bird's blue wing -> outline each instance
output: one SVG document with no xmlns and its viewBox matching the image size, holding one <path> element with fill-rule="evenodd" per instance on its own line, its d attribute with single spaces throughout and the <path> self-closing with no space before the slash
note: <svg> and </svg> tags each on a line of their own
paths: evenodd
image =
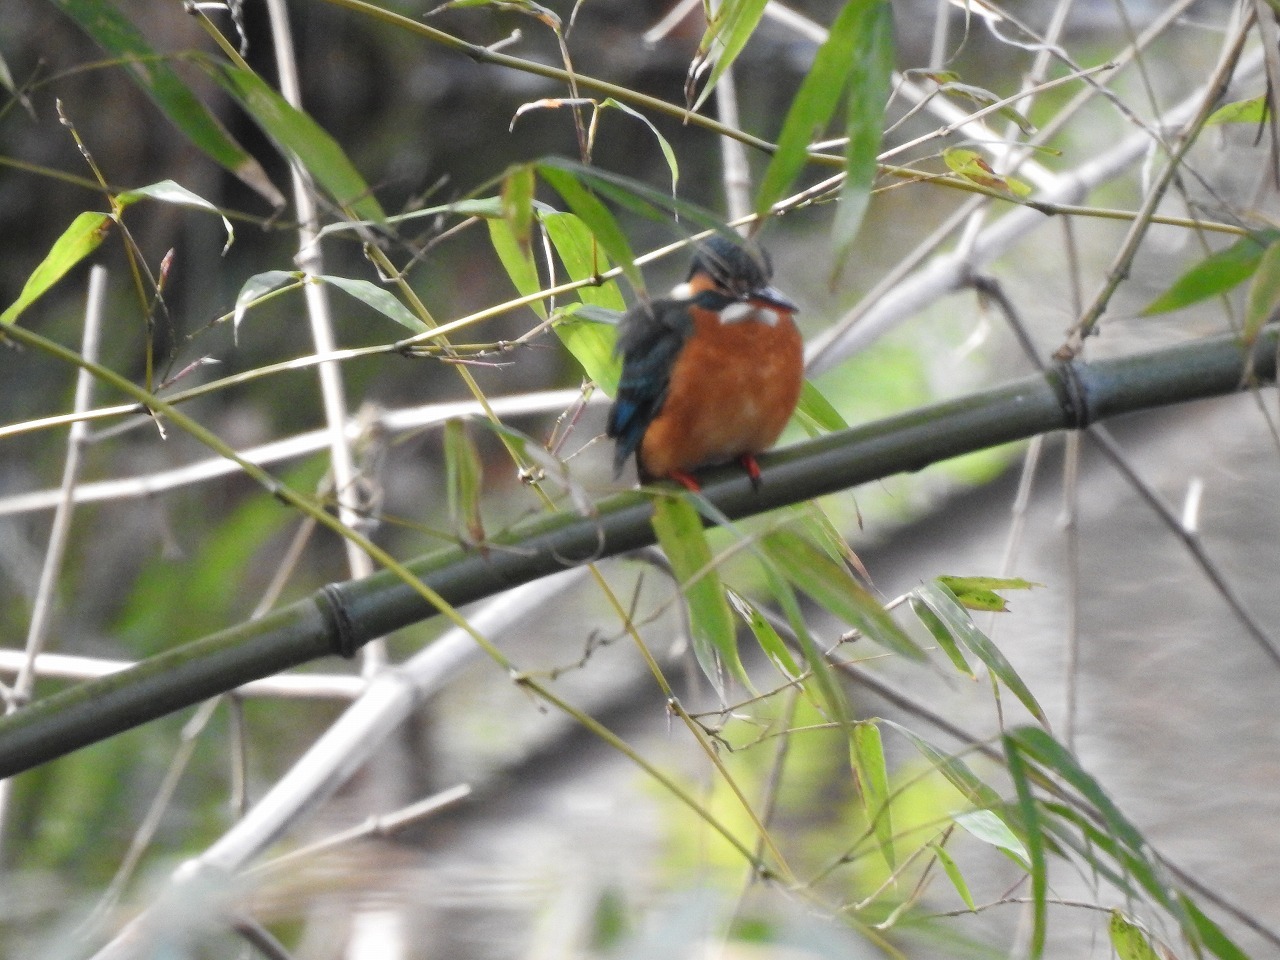
<svg viewBox="0 0 1280 960">
<path fill-rule="evenodd" d="M 694 327 L 686 301 L 656 300 L 635 306 L 621 321 L 616 351 L 622 356 L 623 364 L 618 390 L 607 421 L 607 435 L 616 441 L 614 463 L 615 475 L 620 474 L 628 458 L 637 451 L 648 426 L 661 410 L 666 397 L 672 368 Z"/>
</svg>

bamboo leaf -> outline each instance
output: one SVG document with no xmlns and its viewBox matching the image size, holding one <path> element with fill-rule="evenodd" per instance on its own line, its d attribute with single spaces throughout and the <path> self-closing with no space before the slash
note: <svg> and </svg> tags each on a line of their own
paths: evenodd
<svg viewBox="0 0 1280 960">
<path fill-rule="evenodd" d="M 1014 784 L 1018 802 L 1018 807 L 1026 837 L 1027 855 L 1032 891 L 1033 927 L 1027 953 L 1033 960 L 1038 960 L 1043 955 L 1046 933 L 1047 866 L 1045 857 L 1043 833 L 1038 808 L 1032 792 L 1027 766 L 1021 755 L 1019 743 L 1006 734 L 1003 738 L 1008 769 Z"/>
<path fill-rule="evenodd" d="M 580 218 L 609 257 L 622 268 L 624 274 L 637 292 L 644 291 L 643 280 L 635 264 L 630 245 L 616 220 L 600 200 L 589 192 L 570 169 L 548 163 L 538 164 L 539 173 L 560 195 L 573 212 Z"/>
<path fill-rule="evenodd" d="M 652 524 L 661 546 L 671 564 L 688 605 L 694 652 L 701 668 L 723 702 L 725 693 L 722 669 L 750 690 L 751 686 L 740 660 L 733 620 L 718 573 L 711 567 L 712 555 L 701 520 L 696 510 L 683 498 L 661 498 L 656 505 Z"/>
<path fill-rule="evenodd" d="M 715 87 L 723 74 L 736 59 L 756 28 L 767 4 L 767 0 L 725 0 L 720 5 L 714 22 L 709 24 L 699 46 L 699 51 L 711 51 L 717 43 L 720 48 L 710 75 L 692 109 L 697 112 Z"/>
<path fill-rule="evenodd" d="M 1127 919 L 1119 909 L 1112 909 L 1109 924 L 1109 937 L 1119 960 L 1161 960 L 1146 933 L 1141 927 Z"/>
<path fill-rule="evenodd" d="M 976 679 L 976 675 L 961 651 L 954 635 L 943 620 L 918 597 L 912 596 L 908 601 L 913 612 L 934 638 L 938 645 L 944 652 L 959 671 L 972 679 Z"/>
<path fill-rule="evenodd" d="M 1217 924 L 1204 914 L 1196 904 L 1181 894 L 1178 899 L 1181 907 L 1190 920 L 1191 929 L 1185 932 L 1192 938 L 1202 943 L 1222 960 L 1251 960 L 1248 956 L 1225 934 Z"/>
<path fill-rule="evenodd" d="M 1028 687 L 994 643 L 974 625 L 970 617 L 953 594 L 940 582 L 934 581 L 920 586 L 914 592 L 943 622 L 951 634 L 957 638 L 985 664 L 988 668 L 1019 700 L 1036 719 L 1047 724 L 1047 717 Z"/>
<path fill-rule="evenodd" d="M 510 222 L 506 219 L 494 218 L 486 221 L 491 243 L 501 263 L 517 292 L 522 296 L 531 296 L 542 288 L 530 246 L 520 244 Z M 528 305 L 540 318 L 546 319 L 546 304 L 540 300 L 535 300 Z"/>
<path fill-rule="evenodd" d="M 540 220 L 570 278 L 575 281 L 586 281 L 595 279 L 610 268 L 610 263 L 594 240 L 586 224 L 574 214 L 565 212 L 554 212 L 541 215 Z M 583 303 L 611 310 L 625 311 L 626 303 L 615 279 L 598 284 L 579 288 L 576 293 Z"/>
<path fill-rule="evenodd" d="M 677 157 L 669 141 L 662 134 L 654 123 L 642 113 L 627 105 L 612 98 L 607 98 L 602 103 L 602 107 L 611 107 L 621 111 L 645 124 L 657 140 L 669 170 L 671 181 L 671 195 L 675 196 L 679 179 L 679 167 Z"/>
<path fill-rule="evenodd" d="M 832 231 L 835 265 L 843 264 L 862 224 L 877 171 L 877 158 L 883 133 L 884 112 L 890 94 L 894 64 L 893 13 L 889 3 L 884 0 L 865 0 L 857 27 L 847 105 L 845 166 L 846 176 L 839 195 Z"/>
<path fill-rule="evenodd" d="M 967 609 L 991 612 L 1008 612 L 1008 602 L 996 591 L 1007 590 L 1027 590 L 1044 585 L 1018 578 L 938 576 L 937 580 L 949 589 L 960 604 Z"/>
<path fill-rule="evenodd" d="M 859 787 L 860 799 L 882 855 L 891 869 L 896 866 L 889 795 L 888 777 L 880 731 L 875 722 L 863 721 L 854 724 L 850 732 L 850 750 L 852 764 Z"/>
<path fill-rule="evenodd" d="M 534 215 L 533 200 L 535 185 L 535 176 L 533 168 L 527 164 L 518 166 L 508 171 L 503 183 L 501 195 L 503 217 L 509 225 L 513 236 L 522 248 L 528 248 L 531 241 L 531 229 Z"/>
<path fill-rule="evenodd" d="M 929 847 L 937 858 L 955 889 L 969 910 L 976 911 L 976 906 L 966 882 L 957 864 L 941 844 L 937 843 L 929 843 Z"/>
<path fill-rule="evenodd" d="M 795 662 L 781 637 L 757 607 L 740 594 L 730 588 L 726 592 L 730 604 L 751 630 L 764 653 L 787 678 L 795 679 L 801 676 L 801 670 Z"/>
<path fill-rule="evenodd" d="M 236 142 L 221 123 L 195 96 L 186 83 L 164 58 L 155 52 L 135 25 L 120 12 L 117 5 L 104 0 L 50 0 L 54 5 L 70 17 L 104 50 L 129 64 L 127 72 L 178 129 L 198 148 L 278 208 L 285 204 L 284 197 L 269 179 L 259 163 Z"/>
<path fill-rule="evenodd" d="M 225 63 L 205 61 L 209 74 L 246 111 L 282 152 L 293 157 L 342 208 L 348 209 L 357 217 L 377 223 L 385 222 L 385 214 L 366 183 L 340 145 L 311 117 L 290 104 L 256 74 Z"/>
<path fill-rule="evenodd" d="M 444 428 L 444 451 L 449 511 L 453 528 L 464 543 L 472 546 L 485 542 L 485 532 L 480 509 L 480 496 L 482 484 L 482 467 L 479 453 L 467 428 L 467 420 L 457 418 L 446 421 Z"/>
<path fill-rule="evenodd" d="M 779 565 L 767 551 L 759 550 L 756 554 L 773 595 L 783 612 L 799 644 L 811 674 L 811 682 L 805 684 L 806 689 L 822 707 L 829 718 L 842 726 L 848 726 L 849 711 L 842 689 L 833 676 L 832 669 L 809 630 L 794 591 Z"/>
<path fill-rule="evenodd" d="M 948 148 L 943 151 L 943 159 L 950 170 L 960 177 L 977 185 L 1006 191 L 1018 197 L 1027 196 L 1031 191 L 1030 186 L 1014 178 L 996 173 L 987 160 L 978 152 L 962 148 Z"/>
<path fill-rule="evenodd" d="M 153 184 L 129 190 L 116 196 L 116 200 L 123 207 L 145 198 L 176 205 L 192 207 L 208 211 L 218 216 L 222 221 L 227 238 L 221 253 L 225 255 L 234 241 L 234 232 L 231 222 L 215 205 L 172 180 L 165 180 Z"/>
<path fill-rule="evenodd" d="M 1030 863 L 1029 853 L 1026 846 L 1000 817 L 994 811 L 984 809 L 962 812 L 951 817 L 955 823 L 977 839 L 1008 853 L 1021 863 L 1027 869 Z"/>
<path fill-rule="evenodd" d="M 300 271 L 267 271 L 252 276 L 243 284 L 237 296 L 233 312 L 233 330 L 237 331 L 249 307 L 258 301 L 267 294 L 289 283 L 300 284 L 304 276 Z"/>
<path fill-rule="evenodd" d="M 1280 312 L 1280 240 L 1270 245 L 1262 255 L 1249 287 L 1242 335 L 1245 343 L 1253 343 L 1262 327 Z"/>
<path fill-rule="evenodd" d="M 1139 314 L 1146 316 L 1173 311 L 1224 293 L 1255 274 L 1264 253 L 1280 238 L 1280 231 L 1268 230 L 1258 234 L 1243 237 L 1224 249 L 1216 252 L 1193 266 L 1176 279 L 1171 287 L 1146 306 Z"/>
<path fill-rule="evenodd" d="M 1239 123 L 1260 124 L 1267 120 L 1269 112 L 1266 95 L 1260 96 L 1226 104 L 1216 110 L 1206 121 L 1206 125 L 1214 125 L 1226 123 Z"/>
<path fill-rule="evenodd" d="M 825 130 L 849 82 L 860 30 L 866 30 L 866 12 L 870 7 L 881 4 L 882 0 L 849 0 L 831 27 L 826 41 L 819 47 L 811 67 L 789 108 L 777 141 L 777 149 L 766 170 L 756 197 L 755 211 L 762 219 L 785 193 L 807 162 L 809 144 Z"/>
<path fill-rule="evenodd" d="M 1139 831 L 1118 809 L 1093 777 L 1084 770 L 1070 753 L 1041 728 L 1024 726 L 1005 734 L 1005 740 L 1027 757 L 1072 785 L 1096 808 L 1103 818 L 1108 832 L 1138 856 L 1145 856 L 1145 842 Z"/>
<path fill-rule="evenodd" d="M 389 291 L 367 280 L 356 278 L 348 278 L 329 275 L 319 275 L 315 279 L 333 286 L 364 303 L 414 333 L 427 332 L 430 328 Z"/>
<path fill-rule="evenodd" d="M 908 739 L 929 763 L 943 776 L 973 805 L 980 808 L 996 808 L 1003 803 L 999 793 L 994 788 L 982 781 L 962 759 L 945 753 L 906 727 L 889 720 L 881 720 L 882 724 L 889 725 Z"/>
<path fill-rule="evenodd" d="M 765 536 L 761 544 L 774 558 L 784 575 L 826 609 L 858 629 L 867 637 L 893 651 L 914 660 L 925 660 L 925 653 L 892 619 L 880 604 L 859 584 L 847 570 L 809 541 L 791 531 L 777 530 Z"/>
<path fill-rule="evenodd" d="M 811 425 L 822 431 L 831 432 L 848 429 L 848 424 L 826 397 L 810 380 L 805 380 L 803 384 L 801 394 L 796 411 L 807 421 L 806 426 Z"/>
<path fill-rule="evenodd" d="M 28 277 L 17 299 L 0 314 L 0 326 L 11 324 L 28 307 L 52 287 L 70 270 L 96 250 L 105 237 L 113 220 L 109 214 L 91 211 L 86 211 L 79 214 L 72 223 L 55 241 L 49 251 Z"/>
</svg>

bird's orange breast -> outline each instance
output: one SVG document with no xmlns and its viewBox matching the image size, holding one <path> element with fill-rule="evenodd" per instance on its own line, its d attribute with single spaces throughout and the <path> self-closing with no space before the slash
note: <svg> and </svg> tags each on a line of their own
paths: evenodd
<svg viewBox="0 0 1280 960">
<path fill-rule="evenodd" d="M 696 329 L 673 364 L 666 401 L 644 435 L 639 457 L 647 475 L 660 477 L 763 452 L 775 443 L 796 407 L 803 380 L 803 342 L 790 314 L 764 304 L 734 304 L 725 311 L 740 310 L 733 322 L 722 322 L 719 313 L 691 307 Z"/>
</svg>

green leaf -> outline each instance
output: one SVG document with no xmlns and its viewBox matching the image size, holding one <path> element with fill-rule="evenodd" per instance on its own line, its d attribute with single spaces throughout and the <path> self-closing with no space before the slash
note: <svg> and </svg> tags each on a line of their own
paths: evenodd
<svg viewBox="0 0 1280 960">
<path fill-rule="evenodd" d="M 939 576 L 937 580 L 947 587 L 961 605 L 968 609 L 990 612 L 1006 612 L 1008 608 L 1007 601 L 996 592 L 1003 590 L 1027 590 L 1044 585 L 1018 578 Z"/>
<path fill-rule="evenodd" d="M 1030 860 L 1027 847 L 1001 818 L 992 810 L 981 809 L 955 814 L 952 818 L 955 823 L 977 839 L 1007 852 L 1020 862 L 1025 868 L 1029 866 Z"/>
<path fill-rule="evenodd" d="M 318 275 L 315 279 L 333 286 L 364 303 L 385 316 L 415 333 L 427 332 L 431 328 L 412 312 L 389 291 L 365 279 L 340 277 L 329 275 Z"/>
<path fill-rule="evenodd" d="M 942 157 L 949 169 L 960 177 L 977 185 L 998 190 L 1003 190 L 1020 197 L 1029 195 L 1031 191 L 1030 186 L 1014 178 L 996 173 L 987 160 L 978 152 L 962 148 L 948 148 L 943 151 Z"/>
<path fill-rule="evenodd" d="M 959 671 L 972 679 L 976 679 L 976 675 L 961 651 L 955 637 L 944 621 L 927 606 L 919 597 L 911 596 L 908 601 L 913 612 L 934 638 L 938 645 L 944 652 Z"/>
<path fill-rule="evenodd" d="M 252 276 L 243 284 L 237 296 L 233 312 L 233 330 L 237 331 L 249 307 L 259 301 L 267 294 L 287 284 L 301 285 L 304 274 L 297 271 L 267 271 Z"/>
<path fill-rule="evenodd" d="M 193 207 L 211 212 L 220 217 L 224 226 L 227 239 L 222 250 L 224 256 L 234 241 L 234 231 L 230 221 L 215 205 L 172 180 L 165 180 L 153 184 L 129 190 L 116 196 L 116 200 L 123 207 L 145 198 L 181 206 Z"/>
<path fill-rule="evenodd" d="M 1253 343 L 1263 325 L 1272 320 L 1280 309 L 1280 240 L 1270 245 L 1262 255 L 1249 287 L 1246 305 L 1243 339 L 1247 343 Z"/>
<path fill-rule="evenodd" d="M 732 589 L 726 589 L 726 593 L 731 606 L 746 623 L 751 630 L 764 653 L 788 679 L 795 679 L 801 676 L 801 669 L 795 662 L 781 637 L 766 618 L 755 605 Z"/>
<path fill-rule="evenodd" d="M 292 156 L 341 207 L 350 210 L 354 216 L 377 223 L 385 222 L 385 214 L 364 180 L 336 140 L 308 115 L 292 106 L 256 74 L 225 63 L 208 62 L 208 72 L 227 93 L 231 95 L 283 152 Z"/>
<path fill-rule="evenodd" d="M 668 166 L 671 180 L 671 193 L 673 197 L 676 193 L 679 179 L 679 168 L 676 155 L 670 143 L 661 133 L 655 124 L 645 115 L 625 104 L 612 98 L 608 98 L 601 103 L 602 107 L 613 107 L 644 123 L 649 129 L 657 140 L 661 151 Z"/>
<path fill-rule="evenodd" d="M 1084 770 L 1070 753 L 1041 728 L 1024 726 L 1005 734 L 1006 744 L 1014 746 L 1026 756 L 1075 787 L 1100 813 L 1109 833 L 1139 856 L 1145 856 L 1145 841 L 1139 832 L 1118 809 L 1093 777 Z"/>
<path fill-rule="evenodd" d="M 1109 924 L 1109 936 L 1119 960 L 1160 960 L 1145 931 L 1136 924 L 1130 921 L 1117 909 L 1112 909 Z"/>
<path fill-rule="evenodd" d="M 718 574 L 712 566 L 712 555 L 699 514 L 685 499 L 663 497 L 656 503 L 652 524 L 660 544 L 668 559 L 688 604 L 694 652 L 700 666 L 723 701 L 725 695 L 722 668 L 750 690 L 751 686 L 740 660 L 732 615 Z"/>
<path fill-rule="evenodd" d="M 993 808 L 1003 804 L 1000 795 L 994 788 L 982 781 L 962 759 L 945 753 L 909 729 L 891 721 L 881 720 L 907 738 L 930 764 L 943 776 L 973 805 L 980 808 Z"/>
<path fill-rule="evenodd" d="M 965 880 L 958 866 L 942 845 L 938 843 L 929 843 L 929 847 L 937 858 L 954 887 L 969 910 L 976 911 L 976 906 Z"/>
<path fill-rule="evenodd" d="M 832 228 L 834 263 L 843 265 L 864 218 L 877 171 L 877 159 L 883 133 L 884 112 L 890 94 L 894 64 L 893 13 L 889 3 L 882 0 L 866 0 L 857 26 L 853 64 L 849 79 L 850 92 L 847 103 L 845 167 L 846 177 L 841 189 Z"/>
<path fill-rule="evenodd" d="M 896 864 L 889 796 L 888 777 L 880 731 L 875 723 L 868 721 L 854 723 L 850 735 L 851 760 L 859 787 L 860 797 L 868 822 L 872 827 L 878 846 L 891 870 Z"/>
<path fill-rule="evenodd" d="M 553 328 L 557 336 L 582 367 L 584 374 L 610 397 L 616 395 L 621 372 L 620 360 L 615 356 L 616 326 L 594 321 L 588 318 L 580 318 L 573 306 L 562 311 L 556 319 Z"/>
<path fill-rule="evenodd" d="M 556 335 L 581 365 L 586 375 L 610 396 L 615 395 L 620 374 L 620 361 L 615 355 L 616 323 L 627 307 L 615 279 L 602 284 L 579 288 L 576 292 L 586 309 L 564 311 L 553 327 Z M 609 263 L 584 222 L 572 213 L 554 212 L 540 215 L 541 222 L 570 278 L 576 282 L 594 279 L 609 268 Z M 613 324 L 591 322 L 595 311 L 609 311 Z"/>
<path fill-rule="evenodd" d="M 849 428 L 848 424 L 817 386 L 805 379 L 796 411 L 810 423 L 825 432 L 835 432 Z"/>
<path fill-rule="evenodd" d="M 472 545 L 482 544 L 486 537 L 480 510 L 480 496 L 482 484 L 482 469 L 480 457 L 464 419 L 454 418 L 444 424 L 444 451 L 447 482 L 447 495 L 450 517 L 454 529 L 465 544 Z"/>
<path fill-rule="evenodd" d="M 522 297 L 532 296 L 542 288 L 530 246 L 520 244 L 508 220 L 495 218 L 486 221 L 492 245 L 515 288 Z M 546 318 L 546 305 L 542 300 L 530 302 L 529 307 L 542 319 Z"/>
<path fill-rule="evenodd" d="M 1280 231 L 1268 230 L 1253 236 L 1245 236 L 1193 266 L 1181 275 L 1170 288 L 1145 307 L 1139 314 L 1146 316 L 1177 310 L 1228 291 L 1254 274 L 1264 254 L 1280 237 Z"/>
<path fill-rule="evenodd" d="M 1019 745 L 1008 735 L 1003 735 L 1007 766 L 1015 787 L 1023 827 L 1026 835 L 1027 857 L 1032 884 L 1033 927 L 1028 952 L 1032 960 L 1037 960 L 1043 955 L 1046 931 L 1047 866 L 1045 857 L 1043 834 L 1038 810 L 1029 778 L 1027 766 L 1021 755 Z"/>
<path fill-rule="evenodd" d="M 1019 700 L 1036 719 L 1047 724 L 1047 717 L 1028 687 L 994 643 L 974 625 L 971 619 L 954 595 L 941 583 L 934 581 L 920 586 L 914 592 L 942 621 L 950 632 L 975 654 L 988 668 Z"/>
<path fill-rule="evenodd" d="M 104 0 L 50 0 L 54 5 L 70 17 L 104 50 L 129 64 L 127 73 L 157 105 L 175 126 L 198 148 L 257 192 L 276 208 L 285 205 L 285 198 L 271 182 L 258 162 L 235 141 L 219 121 L 193 94 L 186 83 L 164 58 L 154 51 L 134 24 L 119 12 L 118 5 Z"/>
<path fill-rule="evenodd" d="M 892 619 L 884 609 L 853 577 L 844 566 L 835 561 L 814 544 L 793 532 L 785 530 L 777 530 L 763 537 L 762 545 L 773 558 L 784 575 L 826 609 L 858 629 L 867 637 L 893 651 L 914 660 L 925 660 L 925 653 Z"/>
<path fill-rule="evenodd" d="M 66 273 L 91 254 L 102 242 L 113 220 L 109 214 L 91 211 L 86 211 L 79 214 L 69 227 L 56 240 L 42 261 L 28 277 L 16 301 L 0 314 L 0 326 L 11 324 L 23 311 L 61 279 Z"/>
<path fill-rule="evenodd" d="M 1191 922 L 1191 929 L 1185 931 L 1191 939 L 1200 941 L 1222 960 L 1251 960 L 1248 956 L 1225 934 L 1217 924 L 1204 914 L 1196 904 L 1183 895 L 1179 895 L 1179 903 Z"/>
<path fill-rule="evenodd" d="M 777 149 L 766 170 L 756 197 L 755 212 L 763 218 L 788 189 L 807 162 L 809 144 L 825 130 L 850 79 L 860 31 L 866 30 L 867 11 L 873 6 L 879 6 L 882 0 L 849 0 L 830 29 L 828 37 L 821 46 L 787 113 L 778 140 Z"/>
<path fill-rule="evenodd" d="M 531 241 L 531 230 L 533 219 L 533 198 L 535 186 L 535 176 L 533 168 L 526 164 L 510 169 L 503 181 L 501 197 L 503 217 L 508 224 L 514 238 L 522 248 L 528 248 Z"/>
<path fill-rule="evenodd" d="M 983 107 L 987 107 L 1000 102 L 1004 98 L 984 88 L 960 82 L 951 74 L 942 79 L 937 76 L 932 77 L 940 83 L 940 90 L 948 95 L 964 99 Z M 996 115 L 1016 125 L 1025 136 L 1032 136 L 1036 131 L 1034 125 L 1020 112 L 1008 104 L 1004 104 L 996 109 Z"/>
<path fill-rule="evenodd" d="M 709 96 L 723 74 L 736 59 L 754 31 L 767 5 L 767 0 L 724 0 L 719 6 L 714 21 L 710 23 L 699 45 L 699 52 L 710 52 L 716 43 L 720 46 L 711 74 L 692 108 L 696 112 Z"/>
<path fill-rule="evenodd" d="M 595 279 L 609 269 L 610 265 L 585 223 L 573 213 L 554 212 L 541 215 L 541 222 L 571 280 L 584 281 Z M 625 311 L 626 304 L 616 281 L 610 280 L 600 284 L 579 288 L 576 292 L 583 303 L 616 311 Z"/>
<path fill-rule="evenodd" d="M 1227 123 L 1243 123 L 1258 124 L 1264 122 L 1268 115 L 1267 99 L 1264 94 L 1257 97 L 1226 104 L 1216 110 L 1206 121 L 1206 125 L 1213 125 Z"/>
<path fill-rule="evenodd" d="M 847 727 L 849 711 L 842 689 L 833 676 L 832 668 L 810 632 L 794 591 L 777 561 L 764 550 L 757 550 L 756 554 L 772 593 L 782 610 L 800 646 L 811 674 L 811 681 L 805 684 L 806 691 L 833 722 Z"/>
<path fill-rule="evenodd" d="M 631 285 L 638 293 L 643 291 L 643 279 L 635 264 L 629 243 L 614 217 L 599 199 L 590 193 L 569 169 L 549 163 L 538 164 L 539 173 L 560 195 L 573 212 L 585 223 L 592 235 L 612 260 L 620 266 Z"/>
</svg>

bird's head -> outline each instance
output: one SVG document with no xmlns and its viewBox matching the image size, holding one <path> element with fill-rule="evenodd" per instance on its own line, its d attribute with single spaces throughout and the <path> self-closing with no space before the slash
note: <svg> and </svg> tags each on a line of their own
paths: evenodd
<svg viewBox="0 0 1280 960">
<path fill-rule="evenodd" d="M 705 291 L 712 291 L 738 303 L 756 302 L 794 312 L 799 308 L 791 299 L 771 285 L 773 269 L 769 254 L 762 246 L 746 240 L 736 242 L 720 234 L 715 234 L 698 244 L 686 282 L 674 292 L 693 297 Z"/>
</svg>

